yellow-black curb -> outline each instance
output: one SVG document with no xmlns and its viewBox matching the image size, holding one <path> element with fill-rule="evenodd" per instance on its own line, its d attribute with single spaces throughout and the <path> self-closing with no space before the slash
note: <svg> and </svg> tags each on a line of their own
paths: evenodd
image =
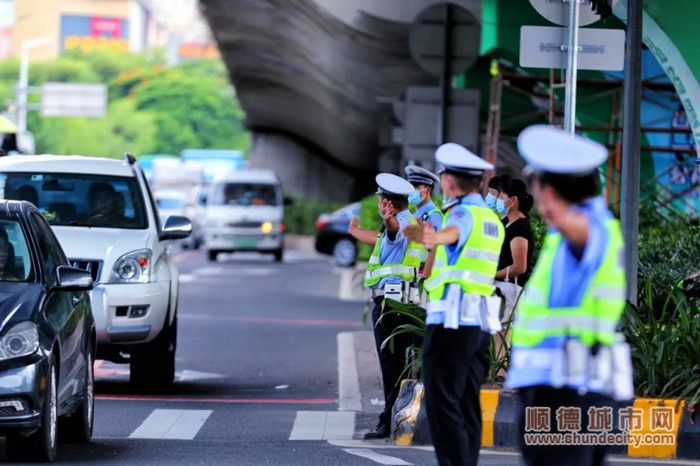
<svg viewBox="0 0 700 466">
<path fill-rule="evenodd" d="M 632 457 L 645 457 L 663 459 L 700 459 L 700 405 L 689 406 L 683 401 L 640 398 L 634 400 L 633 407 L 641 413 L 644 421 L 641 429 L 631 431 L 630 434 L 640 434 L 651 441 L 662 434 L 673 436 L 673 444 L 637 445 L 631 444 L 611 448 L 611 453 L 625 455 Z M 518 449 L 518 408 L 517 392 L 510 390 L 497 390 L 483 389 L 480 396 L 482 415 L 482 446 L 506 449 Z M 431 443 L 425 410 L 422 404 L 424 389 L 422 383 L 412 380 L 402 382 L 401 391 L 393 413 L 392 438 L 396 445 L 406 446 L 413 445 L 425 445 Z M 652 428 L 651 419 L 652 409 L 660 407 L 672 408 L 672 429 L 661 431 L 657 428 Z M 618 405 L 616 411 L 626 406 Z"/>
</svg>

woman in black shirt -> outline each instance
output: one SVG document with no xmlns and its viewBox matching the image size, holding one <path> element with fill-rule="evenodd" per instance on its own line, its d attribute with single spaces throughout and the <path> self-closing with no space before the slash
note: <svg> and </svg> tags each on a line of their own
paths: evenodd
<svg viewBox="0 0 700 466">
<path fill-rule="evenodd" d="M 500 255 L 498 269 L 496 276 L 496 285 L 506 301 L 505 311 L 502 322 L 511 322 L 524 285 L 527 281 L 531 273 L 531 262 L 533 247 L 533 234 L 528 214 L 534 203 L 533 197 L 527 192 L 527 188 L 524 182 L 518 179 L 512 178 L 502 185 L 499 199 L 503 200 L 507 209 L 507 216 L 502 219 L 505 225 L 505 238 Z M 510 346 L 510 326 L 506 325 L 506 331 L 496 336 L 496 347 L 501 356 L 505 351 L 504 344 Z M 505 377 L 505 371 L 502 371 L 501 376 Z"/>
</svg>

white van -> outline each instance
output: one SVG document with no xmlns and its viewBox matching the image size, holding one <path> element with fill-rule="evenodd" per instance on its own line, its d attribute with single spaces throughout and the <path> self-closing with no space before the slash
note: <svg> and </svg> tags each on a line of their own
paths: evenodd
<svg viewBox="0 0 700 466">
<path fill-rule="evenodd" d="M 204 227 L 205 231 L 205 243 L 209 260 L 216 261 L 219 254 L 226 252 L 253 251 L 273 254 L 277 263 L 283 260 L 283 238 L 285 228 L 283 218 L 285 201 L 279 180 L 274 172 L 267 170 L 241 170 L 226 174 L 214 181 L 209 190 L 206 203 Z"/>
</svg>

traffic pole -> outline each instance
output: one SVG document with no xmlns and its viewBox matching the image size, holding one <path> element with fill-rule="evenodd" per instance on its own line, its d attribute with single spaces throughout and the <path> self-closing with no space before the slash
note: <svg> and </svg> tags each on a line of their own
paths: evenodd
<svg viewBox="0 0 700 466">
<path fill-rule="evenodd" d="M 640 166 L 641 112 L 641 92 L 642 38 L 643 12 L 642 0 L 627 0 L 627 25 L 625 67 L 624 106 L 622 172 L 621 226 L 625 241 L 625 260 L 627 284 L 627 298 L 632 304 L 637 304 L 638 274 L 638 263 Z"/>
<path fill-rule="evenodd" d="M 579 0 L 569 0 L 569 18 L 567 52 L 567 75 L 565 91 L 565 114 L 564 129 L 572 134 L 575 134 L 576 120 L 576 106 L 578 53 L 579 49 L 578 44 L 578 37 L 579 11 L 580 7 Z"/>
</svg>

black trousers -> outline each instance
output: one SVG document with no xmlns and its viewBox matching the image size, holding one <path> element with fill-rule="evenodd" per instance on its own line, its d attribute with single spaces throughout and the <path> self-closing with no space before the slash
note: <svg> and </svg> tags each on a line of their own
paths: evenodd
<svg viewBox="0 0 700 466">
<path fill-rule="evenodd" d="M 441 325 L 429 325 L 426 332 L 423 349 L 423 369 L 425 389 L 425 404 L 436 454 L 439 464 L 445 466 L 449 465 L 472 466 L 477 465 L 481 443 L 481 426 L 480 389 L 488 368 L 488 354 L 491 336 L 477 327 L 461 327 L 457 329 L 446 329 Z"/>
<path fill-rule="evenodd" d="M 382 343 L 391 335 L 395 328 L 401 325 L 411 323 L 408 318 L 395 315 L 387 315 L 379 322 L 382 312 L 382 304 L 383 298 L 375 298 L 372 313 L 372 319 L 374 327 L 374 333 L 376 348 L 378 353 L 381 370 L 385 401 L 385 407 L 379 418 L 379 424 L 391 425 L 392 409 L 400 391 L 400 379 L 405 368 L 406 361 L 405 357 L 407 348 L 413 345 L 420 346 L 420 340 L 416 336 L 405 334 L 394 339 L 394 352 L 388 344 L 384 349 L 380 350 Z"/>
<path fill-rule="evenodd" d="M 588 410 L 591 406 L 600 407 L 613 407 L 613 402 L 607 397 L 592 393 L 582 395 L 576 390 L 568 388 L 555 388 L 547 386 L 534 386 L 519 389 L 521 408 L 519 412 L 518 425 L 519 434 L 518 439 L 525 463 L 529 466 L 593 466 L 604 465 L 607 447 L 593 445 L 549 446 L 527 445 L 525 441 L 525 427 L 526 417 L 525 408 L 530 407 L 550 407 L 550 432 L 558 434 L 556 412 L 559 407 L 576 407 L 581 409 L 581 432 L 587 432 Z"/>
</svg>

